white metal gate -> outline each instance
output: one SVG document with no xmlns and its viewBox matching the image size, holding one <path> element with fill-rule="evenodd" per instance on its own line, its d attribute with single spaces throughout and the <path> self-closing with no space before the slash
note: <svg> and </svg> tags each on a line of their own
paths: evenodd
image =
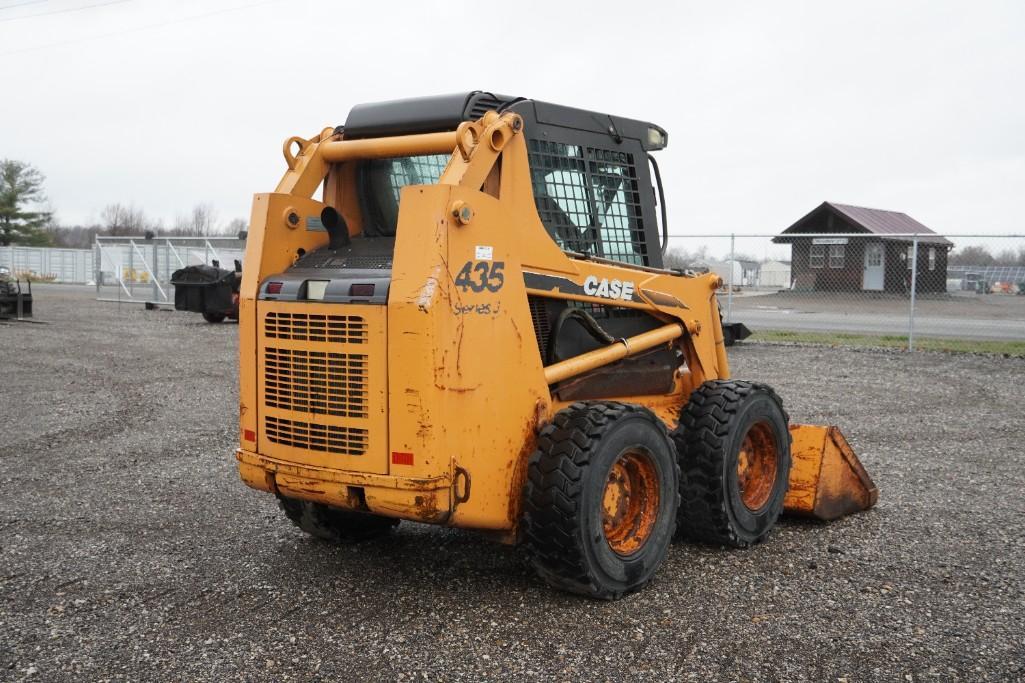
<svg viewBox="0 0 1025 683">
<path fill-rule="evenodd" d="M 95 244 L 95 280 L 98 300 L 106 301 L 167 304 L 174 302 L 174 289 L 170 282 L 171 274 L 178 269 L 193 265 L 219 263 L 222 268 L 233 270 L 235 260 L 242 262 L 245 242 L 233 237 L 157 237 L 150 239 L 138 237 L 97 236 Z"/>
</svg>

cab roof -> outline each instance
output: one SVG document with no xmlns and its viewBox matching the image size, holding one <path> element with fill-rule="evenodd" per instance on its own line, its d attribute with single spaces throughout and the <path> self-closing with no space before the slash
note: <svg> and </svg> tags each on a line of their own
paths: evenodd
<svg viewBox="0 0 1025 683">
<path fill-rule="evenodd" d="M 344 125 L 345 137 L 351 139 L 393 136 L 453 130 L 462 122 L 477 120 L 488 110 L 514 111 L 524 116 L 528 130 L 531 122 L 608 135 L 614 137 L 633 138 L 639 141 L 645 150 L 663 149 L 668 141 L 666 131 L 655 124 L 617 116 L 519 97 L 497 95 L 488 91 L 471 92 L 403 99 L 355 105 L 351 110 Z"/>
</svg>

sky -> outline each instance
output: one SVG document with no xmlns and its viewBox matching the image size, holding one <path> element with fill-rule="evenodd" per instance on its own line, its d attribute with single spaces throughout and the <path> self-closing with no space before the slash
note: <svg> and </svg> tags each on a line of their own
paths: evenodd
<svg viewBox="0 0 1025 683">
<path fill-rule="evenodd" d="M 346 2 L 270 0 L 0 0 L 0 157 L 30 162 L 45 174 L 49 203 L 62 224 L 97 222 L 104 205 L 131 204 L 168 225 L 198 203 L 211 204 L 222 223 L 248 215 L 252 194 L 272 190 L 285 169 L 280 146 L 289 135 L 312 136 L 326 126 L 340 125 L 355 103 L 480 89 L 549 101 L 656 122 L 669 132 L 669 147 L 659 154 L 673 235 L 779 232 L 825 200 L 906 212 L 938 232 L 953 234 L 1025 233 L 1020 207 L 1025 191 L 1025 2 L 603 2 Z"/>
</svg>

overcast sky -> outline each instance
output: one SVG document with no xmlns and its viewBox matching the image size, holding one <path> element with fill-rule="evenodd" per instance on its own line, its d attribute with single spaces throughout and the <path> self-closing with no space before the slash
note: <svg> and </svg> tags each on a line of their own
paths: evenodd
<svg viewBox="0 0 1025 683">
<path fill-rule="evenodd" d="M 145 0 L 0 0 L 0 156 L 31 162 L 46 175 L 48 196 L 60 220 L 67 224 L 97 220 L 105 204 L 132 204 L 168 224 L 198 202 L 211 203 L 222 222 L 248 215 L 252 193 L 272 190 L 285 167 L 280 150 L 283 139 L 343 123 L 350 106 L 360 102 L 479 89 L 563 103 L 657 122 L 669 131 L 670 148 L 660 153 L 673 233 L 776 232 L 825 200 L 904 211 L 938 231 L 952 233 L 1025 232 L 1020 206 L 1025 198 L 1025 2 L 726 2 L 439 3 L 218 0 L 174 2 Z"/>
</svg>

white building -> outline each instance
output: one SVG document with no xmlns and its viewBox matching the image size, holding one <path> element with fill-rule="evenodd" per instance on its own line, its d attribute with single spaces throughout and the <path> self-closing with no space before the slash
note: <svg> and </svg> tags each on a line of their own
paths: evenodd
<svg viewBox="0 0 1025 683">
<path fill-rule="evenodd" d="M 760 274 L 758 285 L 763 288 L 782 289 L 789 289 L 791 285 L 791 265 L 789 262 L 769 260 L 761 265 Z"/>
</svg>

